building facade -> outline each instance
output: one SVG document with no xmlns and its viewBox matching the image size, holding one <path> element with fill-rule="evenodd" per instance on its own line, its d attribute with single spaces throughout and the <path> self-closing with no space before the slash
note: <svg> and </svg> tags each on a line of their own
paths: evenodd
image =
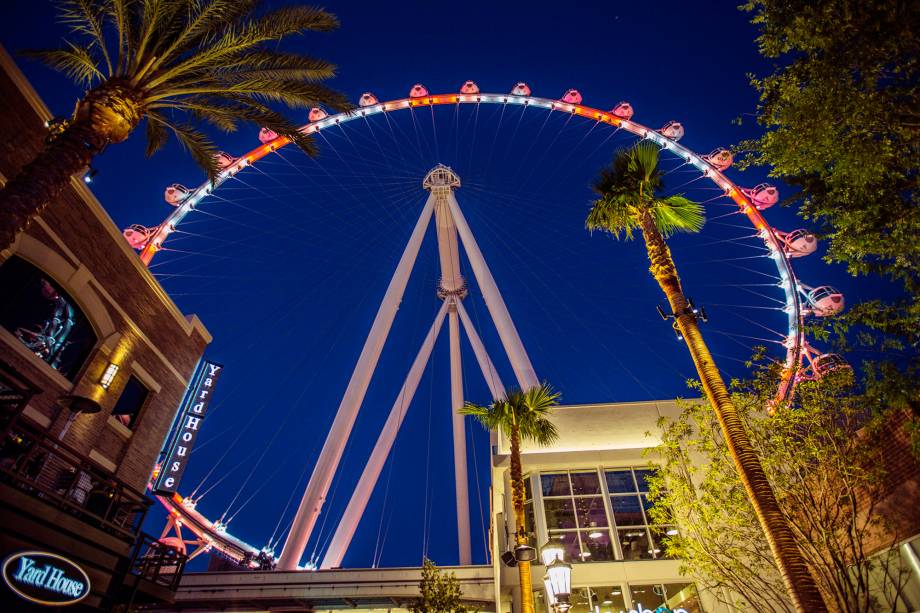
<svg viewBox="0 0 920 613">
<path fill-rule="evenodd" d="M 545 449 L 525 442 L 521 450 L 527 490 L 526 514 L 530 545 L 538 549 L 552 537 L 562 540 L 567 559 L 572 565 L 572 613 L 586 613 L 654 610 L 661 605 L 691 613 L 725 611 L 708 594 L 698 593 L 692 581 L 681 575 L 679 561 L 667 558 L 660 540 L 675 526 L 655 526 L 646 513 L 650 506 L 646 479 L 650 474 L 648 449 L 660 443 L 658 419 L 663 416 L 677 417 L 679 409 L 674 401 L 562 406 L 555 409 L 552 418 L 560 433 L 559 441 Z M 508 552 L 514 530 L 514 514 L 511 506 L 508 447 L 505 437 L 497 437 L 493 449 L 493 552 Z M 493 556 L 497 585 L 497 612 L 519 611 L 518 570 L 503 563 L 500 555 Z M 544 569 L 537 560 L 532 571 L 538 610 L 549 611 L 543 579 Z"/>
<path fill-rule="evenodd" d="M 644 613 L 665 606 L 666 610 L 693 613 L 726 613 L 735 610 L 723 604 L 731 594 L 716 595 L 698 587 L 680 572 L 680 561 L 668 558 L 660 539 L 676 532 L 677 526 L 655 525 L 646 514 L 651 505 L 645 480 L 653 471 L 657 456 L 650 450 L 661 442 L 660 417 L 676 418 L 682 411 L 675 401 L 644 402 L 562 406 L 556 408 L 551 418 L 560 433 L 558 441 L 546 449 L 525 443 L 522 447 L 522 462 L 526 480 L 526 521 L 530 545 L 538 549 L 552 537 L 561 540 L 572 568 L 571 613 Z M 920 513 L 916 502 L 920 479 L 920 466 L 911 452 L 905 414 L 897 413 L 880 437 L 886 444 L 887 493 L 875 509 L 889 521 L 893 533 L 870 545 L 880 555 L 891 552 L 899 560 L 890 567 L 900 573 L 903 588 L 898 598 L 882 610 L 909 613 L 920 610 Z M 517 569 L 504 564 L 500 555 L 513 549 L 514 520 L 509 475 L 508 442 L 502 437 L 493 437 L 493 564 L 496 580 L 496 613 L 521 611 Z M 543 580 L 545 570 L 537 559 L 532 571 L 537 610 L 551 613 Z M 892 596 L 876 591 L 881 603 Z"/>
<path fill-rule="evenodd" d="M 0 463 L 0 557 L 9 561 L 2 593 L 3 610 L 26 610 L 33 605 L 17 594 L 35 587 L 22 584 L 29 563 L 56 574 L 50 558 L 14 557 L 23 552 L 43 552 L 64 558 L 84 571 L 88 584 L 78 608 L 110 610 L 126 600 L 170 595 L 138 578 L 135 566 L 144 542 L 139 528 L 150 502 L 143 492 L 189 380 L 211 337 L 199 319 L 182 314 L 128 245 L 106 212 L 78 177 L 0 257 Z M 5 51 L 0 48 L 0 100 L 4 111 L 0 127 L 0 183 L 12 175 L 38 151 L 47 132 L 44 123 L 52 116 Z"/>
</svg>

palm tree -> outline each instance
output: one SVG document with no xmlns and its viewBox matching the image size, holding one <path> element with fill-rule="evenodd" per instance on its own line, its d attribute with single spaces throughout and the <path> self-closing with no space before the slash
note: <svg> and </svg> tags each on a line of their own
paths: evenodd
<svg viewBox="0 0 920 613">
<path fill-rule="evenodd" d="M 216 175 L 215 146 L 192 122 L 205 122 L 225 132 L 234 131 L 240 122 L 251 122 L 291 138 L 308 153 L 316 153 L 309 139 L 297 132 L 297 126 L 275 110 L 274 105 L 306 108 L 322 104 L 341 111 L 349 106 L 343 96 L 319 83 L 335 74 L 335 66 L 323 60 L 278 50 L 277 45 L 282 38 L 307 32 L 333 30 L 338 24 L 334 15 L 310 6 L 288 6 L 257 13 L 262 0 L 58 0 L 60 19 L 69 29 L 70 37 L 61 48 L 25 52 L 68 76 L 86 91 L 68 118 L 52 122 L 42 151 L 0 190 L 0 250 L 7 248 L 36 215 L 58 195 L 74 174 L 86 171 L 92 159 L 110 144 L 124 141 L 146 119 L 147 156 L 160 149 L 172 133 L 213 181 Z"/>
<path fill-rule="evenodd" d="M 512 496 L 516 527 L 516 541 L 518 545 L 527 545 L 525 518 L 525 488 L 522 468 L 520 447 L 522 439 L 532 441 L 542 446 L 549 445 L 559 437 L 555 426 L 548 418 L 560 395 L 545 382 L 525 391 L 510 388 L 504 398 L 497 399 L 491 405 L 482 406 L 467 402 L 460 412 L 465 415 L 472 415 L 488 430 L 502 431 L 510 440 L 510 460 Z M 520 561 L 518 565 L 522 604 L 522 613 L 535 613 L 531 579 L 531 566 L 529 561 Z"/>
<path fill-rule="evenodd" d="M 708 399 L 715 411 L 735 466 L 740 475 L 792 599 L 798 610 L 826 611 L 825 605 L 777 501 L 722 378 L 699 329 L 697 317 L 683 292 L 678 274 L 665 239 L 675 232 L 699 232 L 705 221 L 703 206 L 680 195 L 664 197 L 659 195 L 663 182 L 658 163 L 659 148 L 651 143 L 643 142 L 628 150 L 617 153 L 611 166 L 602 170 L 593 187 L 598 195 L 587 218 L 586 225 L 589 231 L 600 230 L 619 238 L 633 239 L 636 229 L 642 233 L 651 265 L 650 271 L 666 296 L 675 320 L 676 329 L 688 347 Z"/>
</svg>

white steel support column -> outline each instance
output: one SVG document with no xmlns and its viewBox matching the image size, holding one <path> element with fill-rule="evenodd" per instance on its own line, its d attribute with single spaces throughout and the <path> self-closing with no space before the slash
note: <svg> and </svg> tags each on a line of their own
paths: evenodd
<svg viewBox="0 0 920 613">
<path fill-rule="evenodd" d="M 449 207 L 478 284 L 483 294 L 484 300 L 495 324 L 502 343 L 509 358 L 519 386 L 524 390 L 539 385 L 535 372 L 501 295 L 476 241 L 452 191 L 448 196 Z"/>
<path fill-rule="evenodd" d="M 456 226 L 450 210 L 449 199 L 454 189 L 460 187 L 459 177 L 448 168 L 439 166 L 432 170 L 423 181 L 423 186 L 436 199 L 435 216 L 441 272 L 438 295 L 449 307 L 449 332 L 451 388 L 451 417 L 453 440 L 453 449 L 459 564 L 471 565 L 471 552 L 465 422 L 464 417 L 458 413 L 464 403 L 460 335 L 460 327 L 457 310 L 457 306 L 467 294 L 465 282 L 460 270 L 459 245 Z"/>
<path fill-rule="evenodd" d="M 505 388 L 485 348 L 462 303 L 458 301 L 457 308 L 460 319 L 472 347 L 481 371 L 494 401 L 505 396 Z"/>
<path fill-rule="evenodd" d="M 451 376 L 451 402 L 453 441 L 454 471 L 456 495 L 456 506 L 459 558 L 459 565 L 471 565 L 471 546 L 468 493 L 468 479 L 465 422 L 465 417 L 459 413 L 464 404 L 462 368 L 460 346 L 460 327 L 457 309 L 459 301 L 452 297 L 444 303 L 449 305 L 450 368 Z"/>
<path fill-rule="evenodd" d="M 376 365 L 402 298 L 434 208 L 434 198 L 429 196 L 387 289 L 322 449 L 292 524 L 277 565 L 277 570 L 296 570 L 321 510 Z"/>
<path fill-rule="evenodd" d="M 445 316 L 448 311 L 448 303 L 444 301 L 411 366 L 404 383 L 393 405 L 363 472 L 328 547 L 320 567 L 326 569 L 339 567 L 351 541 L 397 436 L 399 430 L 429 360 L 433 346 L 442 327 Z"/>
</svg>

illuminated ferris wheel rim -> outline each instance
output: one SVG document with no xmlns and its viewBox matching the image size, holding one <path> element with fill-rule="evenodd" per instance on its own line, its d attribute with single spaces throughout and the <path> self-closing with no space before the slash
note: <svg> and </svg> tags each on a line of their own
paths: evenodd
<svg viewBox="0 0 920 613">
<path fill-rule="evenodd" d="M 703 157 L 659 131 L 631 120 L 631 106 L 628 119 L 611 112 L 580 104 L 581 95 L 574 90 L 567 92 L 565 98 L 575 94 L 577 102 L 532 96 L 525 84 L 518 84 L 514 90 L 524 86 L 526 94 L 464 93 L 429 94 L 422 85 L 415 85 L 409 97 L 378 103 L 371 93 L 362 95 L 362 104 L 369 98 L 375 102 L 350 111 L 329 115 L 319 110 L 320 117 L 298 128 L 300 133 L 309 135 L 359 119 L 400 110 L 447 105 L 478 104 L 514 105 L 562 112 L 613 126 L 655 143 L 691 164 L 735 202 L 763 239 L 778 272 L 785 299 L 784 310 L 787 314 L 787 334 L 784 344 L 786 351 L 784 372 L 777 393 L 777 401 L 783 401 L 789 396 L 804 354 L 810 359 L 803 333 L 804 311 L 794 270 L 790 258 L 776 231 L 766 220 L 750 197 L 737 185 Z M 206 181 L 191 191 L 161 224 L 155 228 L 139 255 L 146 266 L 186 215 L 202 200 L 243 169 L 292 142 L 288 137 L 279 136 L 230 161 L 218 174 L 213 183 Z"/>
<path fill-rule="evenodd" d="M 320 111 L 316 119 L 299 128 L 300 133 L 308 135 L 336 126 L 382 113 L 425 107 L 467 104 L 516 105 L 566 113 L 609 125 L 655 143 L 691 164 L 735 202 L 763 240 L 777 269 L 785 298 L 784 310 L 787 315 L 787 333 L 784 344 L 786 351 L 783 371 L 776 395 L 778 403 L 787 400 L 799 378 L 811 378 L 799 374 L 805 367 L 803 360 L 808 359 L 810 369 L 816 370 L 814 359 L 828 357 L 837 358 L 836 354 L 818 355 L 805 340 L 803 330 L 806 311 L 800 296 L 801 286 L 796 278 L 783 238 L 788 235 L 773 228 L 766 220 L 749 194 L 703 157 L 662 133 L 672 122 L 659 131 L 631 120 L 631 110 L 628 118 L 581 104 L 581 96 L 575 92 L 578 102 L 537 97 L 528 94 L 462 93 L 430 94 L 417 84 L 410 97 L 379 102 L 370 94 L 362 95 L 362 104 L 370 97 L 374 102 L 346 112 L 330 115 Z M 140 258 L 147 265 L 179 223 L 203 199 L 240 171 L 292 142 L 288 137 L 279 136 L 235 159 L 223 154 L 227 163 L 213 182 L 206 181 L 185 195 L 164 222 L 153 230 L 141 248 Z M 176 495 L 172 497 L 157 496 L 169 513 L 206 542 L 209 549 L 214 548 L 233 558 L 238 558 L 240 552 L 254 553 L 260 550 L 227 533 L 227 525 L 209 520 L 195 510 L 196 501 Z M 421 88 L 423 95 L 414 95 Z"/>
</svg>

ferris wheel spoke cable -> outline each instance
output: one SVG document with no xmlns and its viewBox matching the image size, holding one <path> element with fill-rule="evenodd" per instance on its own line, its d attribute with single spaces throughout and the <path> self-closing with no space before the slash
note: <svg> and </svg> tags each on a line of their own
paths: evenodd
<svg viewBox="0 0 920 613">
<path fill-rule="evenodd" d="M 785 306 L 785 302 L 774 297 L 763 293 L 758 291 L 753 290 L 748 287 L 739 285 L 738 288 L 751 294 L 755 295 L 759 297 L 776 303 L 781 305 L 781 311 Z M 771 286 L 768 284 L 764 284 L 762 285 Z"/>
<path fill-rule="evenodd" d="M 552 285 L 546 282 L 545 275 L 532 271 L 528 259 L 541 260 L 540 254 L 513 238 L 517 244 L 517 248 L 510 250 L 521 263 L 523 269 L 531 270 L 534 278 L 546 288 L 547 292 L 555 297 L 558 303 L 570 313 L 572 317 L 584 330 L 591 332 L 592 328 L 568 305 L 568 301 L 561 299 L 555 291 Z M 599 320 L 609 319 L 623 332 L 632 337 L 639 343 L 647 347 L 665 366 L 680 376 L 685 378 L 685 374 L 676 369 L 670 361 L 665 359 L 652 349 L 644 338 L 636 334 L 628 327 L 624 326 L 615 318 L 610 318 L 599 312 Z M 623 370 L 641 386 L 645 392 L 651 395 L 651 391 L 619 358 L 616 352 L 612 351 L 606 344 L 592 336 Z M 550 266 L 541 266 L 539 270 L 556 274 L 559 286 L 567 285 L 570 292 L 585 296 L 584 292 L 572 286 L 567 276 L 559 274 Z M 544 312 L 560 331 L 560 337 L 569 338 L 559 326 L 556 318 L 544 307 Z M 529 251 L 530 258 L 522 259 L 518 253 L 523 251 Z M 535 302 L 542 305 L 542 301 L 535 296 Z M 570 339 L 570 344 L 573 350 L 578 351 Z M 607 389 L 610 394 L 615 395 L 614 389 Z M 488 221 L 484 219 L 484 224 L 489 225 Z M 494 228 L 491 228 L 496 235 L 498 235 Z M 526 288 L 530 286 L 525 283 Z"/>
<path fill-rule="evenodd" d="M 361 178 L 356 175 L 352 167 L 345 159 L 338 150 L 328 139 L 325 133 L 320 132 L 322 137 L 346 168 L 351 172 L 352 178 L 356 180 L 367 194 L 368 199 L 368 203 L 372 203 L 377 195 L 371 187 Z M 382 220 L 382 216 L 376 215 L 378 208 L 377 206 L 370 206 L 371 210 L 373 210 L 378 220 Z M 382 207 L 389 215 L 391 219 L 395 219 L 392 212 L 389 207 Z"/>
<path fill-rule="evenodd" d="M 558 330 L 561 338 L 566 338 L 573 351 L 578 351 L 570 335 L 566 334 L 559 324 L 557 318 L 553 317 L 540 297 L 535 294 L 528 283 L 524 282 L 518 271 L 518 267 L 511 267 L 520 283 L 530 293 L 533 303 L 540 305 L 547 318 L 552 322 Z M 551 286 L 542 275 L 536 274 L 531 271 L 534 277 L 546 290 L 547 294 L 551 295 L 559 305 L 569 312 L 573 320 L 589 331 L 583 320 L 568 306 L 567 301 L 560 299 Z M 625 373 L 651 397 L 655 397 L 652 390 L 623 363 L 616 354 L 608 348 L 606 344 L 598 340 L 599 344 L 607 351 Z M 520 256 L 519 250 L 530 250 L 518 241 L 511 235 L 507 235 L 507 240 L 516 242 L 516 248 L 508 250 L 520 264 L 521 268 L 531 270 L 530 266 L 526 260 Z M 501 236 L 485 219 L 481 219 L 482 226 L 488 228 L 499 240 Z M 606 381 L 598 372 L 599 380 L 603 380 L 606 387 Z M 608 388 L 608 393 L 615 396 L 614 390 Z M 534 256 L 537 255 L 531 251 Z"/>
</svg>

